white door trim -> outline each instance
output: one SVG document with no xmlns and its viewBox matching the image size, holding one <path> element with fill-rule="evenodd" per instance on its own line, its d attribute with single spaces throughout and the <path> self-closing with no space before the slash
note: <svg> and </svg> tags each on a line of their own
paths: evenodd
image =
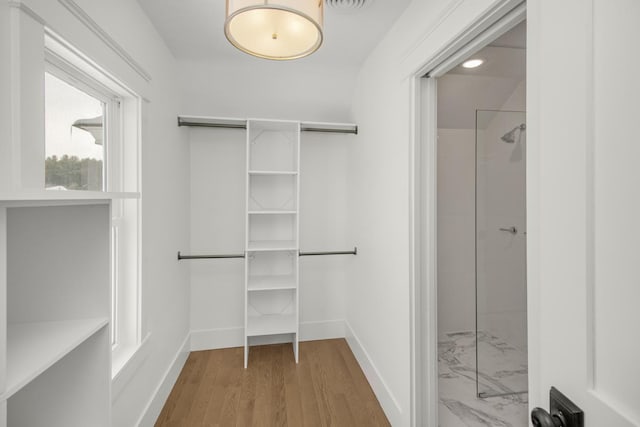
<svg viewBox="0 0 640 427">
<path fill-rule="evenodd" d="M 437 78 L 442 76 L 461 61 L 511 29 L 526 18 L 526 3 L 522 0 L 499 0 L 487 13 L 481 16 L 429 58 L 411 75 L 411 103 L 410 107 L 411 129 L 410 137 L 411 161 L 410 241 L 411 245 L 410 259 L 411 295 L 410 299 L 411 327 L 411 426 L 437 426 L 438 422 L 437 289 L 437 134 Z"/>
</svg>

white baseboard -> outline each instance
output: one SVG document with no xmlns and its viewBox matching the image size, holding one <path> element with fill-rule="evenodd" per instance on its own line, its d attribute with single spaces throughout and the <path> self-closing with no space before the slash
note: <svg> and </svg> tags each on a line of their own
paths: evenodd
<svg viewBox="0 0 640 427">
<path fill-rule="evenodd" d="M 329 339 L 340 338 L 345 338 L 345 324 L 344 320 L 331 320 L 329 321 L 318 321 L 302 322 L 300 325 L 300 341 L 309 341 Z"/>
<path fill-rule="evenodd" d="M 365 375 L 392 426 L 399 426 L 404 425 L 404 417 L 401 408 L 396 399 L 384 380 L 374 363 L 347 321 L 344 322 L 346 335 L 346 339 L 349 346 Z"/>
<path fill-rule="evenodd" d="M 226 348 L 237 347 L 244 346 L 244 332 L 242 327 L 226 328 L 203 330 L 194 330 L 191 334 L 191 351 L 195 351 Z M 343 320 L 330 320 L 328 321 L 318 321 L 302 322 L 300 325 L 300 341 L 307 341 L 345 337 L 345 325 Z M 277 336 L 269 340 L 262 340 L 253 344 L 263 344 L 285 342 L 289 340 L 285 337 Z"/>
<path fill-rule="evenodd" d="M 165 373 L 160 383 L 153 394 L 136 425 L 139 427 L 152 427 L 155 423 L 180 373 L 190 353 L 190 332 L 185 338 L 173 361 Z"/>
<path fill-rule="evenodd" d="M 191 351 L 196 351 L 227 348 L 244 346 L 244 333 L 243 328 L 240 327 L 236 328 L 221 328 L 205 330 L 192 330 L 190 346 Z"/>
</svg>

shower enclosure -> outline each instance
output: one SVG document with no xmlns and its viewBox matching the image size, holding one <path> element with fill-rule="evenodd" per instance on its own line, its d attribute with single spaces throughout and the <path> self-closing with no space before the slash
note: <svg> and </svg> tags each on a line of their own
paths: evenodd
<svg viewBox="0 0 640 427">
<path fill-rule="evenodd" d="M 526 393 L 527 387 L 526 240 L 525 196 L 526 116 L 525 112 L 477 110 L 476 115 L 476 377 L 477 393 L 480 398 Z"/>
</svg>

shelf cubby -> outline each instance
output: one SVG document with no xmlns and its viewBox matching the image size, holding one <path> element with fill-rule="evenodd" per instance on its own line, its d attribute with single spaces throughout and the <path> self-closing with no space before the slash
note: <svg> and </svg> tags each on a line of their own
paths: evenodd
<svg viewBox="0 0 640 427">
<path fill-rule="evenodd" d="M 271 314 L 273 315 L 251 316 L 248 317 L 247 332 L 248 337 L 271 335 L 276 335 L 288 333 L 296 333 L 298 327 L 297 314 Z"/>
<path fill-rule="evenodd" d="M 297 219 L 295 215 L 286 215 L 250 215 L 249 220 L 249 242 L 256 242 L 254 243 L 279 241 L 294 242 L 295 249 Z"/>
<path fill-rule="evenodd" d="M 257 211 L 297 211 L 297 175 L 285 174 L 269 174 L 265 175 L 251 175 L 248 177 L 249 185 L 248 208 L 250 212 Z"/>
<path fill-rule="evenodd" d="M 0 265 L 0 291 L 6 300 L 6 308 L 1 321 L 6 332 L 0 339 L 0 356 L 6 365 L 0 392 L 7 408 L 6 421 L 9 426 L 50 427 L 110 426 L 111 343 L 110 338 L 110 284 L 111 197 L 80 198 L 72 194 L 67 200 L 61 196 L 36 198 L 26 196 L 0 200 L 0 251 L 3 255 Z"/>
<path fill-rule="evenodd" d="M 247 127 L 248 142 L 250 146 L 249 159 L 249 170 L 254 171 L 297 171 L 299 140 L 299 122 L 294 122 L 255 120 L 249 120 Z"/>
<path fill-rule="evenodd" d="M 111 381 L 110 370 L 110 357 L 109 328 L 105 325 L 67 353 L 56 362 L 7 399 L 7 425 L 13 427 L 111 427 L 110 410 L 111 406 L 110 385 Z"/>
<path fill-rule="evenodd" d="M 30 322 L 9 324 L 7 332 L 7 373 L 5 397 L 10 397 L 91 337 L 101 329 L 108 325 L 108 318 L 98 318 L 96 319 L 86 319 L 44 322 Z"/>
</svg>

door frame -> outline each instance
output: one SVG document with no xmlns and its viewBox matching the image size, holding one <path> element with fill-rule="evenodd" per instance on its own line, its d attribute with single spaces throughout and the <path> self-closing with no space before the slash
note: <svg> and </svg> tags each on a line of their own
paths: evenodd
<svg viewBox="0 0 640 427">
<path fill-rule="evenodd" d="M 478 51 L 526 19 L 526 2 L 522 0 L 500 0 L 484 14 L 479 17 L 422 64 L 411 76 L 411 101 L 410 110 L 411 126 L 410 141 L 411 169 L 410 267 L 411 289 L 411 426 L 438 426 L 438 353 L 437 296 L 437 78 L 442 76 L 464 59 Z"/>
</svg>

